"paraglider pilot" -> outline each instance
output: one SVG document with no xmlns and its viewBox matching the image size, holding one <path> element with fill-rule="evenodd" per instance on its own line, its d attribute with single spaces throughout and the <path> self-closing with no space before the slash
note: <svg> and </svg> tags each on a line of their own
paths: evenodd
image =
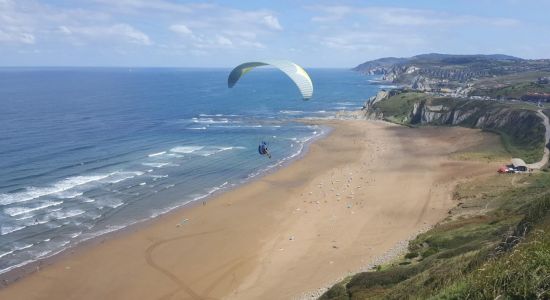
<svg viewBox="0 0 550 300">
<path fill-rule="evenodd" d="M 263 140 L 259 146 L 258 145 L 258 150 L 259 154 L 264 155 L 270 158 L 271 160 L 271 154 L 269 153 L 267 143 L 264 141 Z"/>
</svg>

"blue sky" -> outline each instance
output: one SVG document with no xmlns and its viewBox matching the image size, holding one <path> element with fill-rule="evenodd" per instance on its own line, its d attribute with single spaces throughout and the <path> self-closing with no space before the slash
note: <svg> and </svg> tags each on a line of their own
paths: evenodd
<svg viewBox="0 0 550 300">
<path fill-rule="evenodd" d="M 164 66 L 187 67 L 229 67 L 245 61 L 260 59 L 289 59 L 308 67 L 352 67 L 367 60 L 388 56 L 408 56 L 431 52 L 468 54 L 481 53 L 502 53 L 528 58 L 550 58 L 550 0 L 537 0 L 527 1 L 513 0 L 353 1 L 264 1 L 211 1 L 205 2 L 166 0 L 0 0 L 0 66 Z"/>
</svg>

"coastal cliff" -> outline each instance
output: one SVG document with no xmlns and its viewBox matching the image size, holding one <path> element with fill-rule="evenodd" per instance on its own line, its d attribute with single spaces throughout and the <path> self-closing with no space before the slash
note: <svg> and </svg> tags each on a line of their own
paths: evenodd
<svg viewBox="0 0 550 300">
<path fill-rule="evenodd" d="M 362 111 L 364 117 L 370 119 L 382 119 L 392 122 L 410 126 L 434 125 L 453 126 L 460 126 L 490 131 L 500 134 L 507 149 L 511 155 L 524 158 L 528 162 L 538 161 L 543 155 L 545 127 L 535 111 L 522 106 L 516 106 L 494 101 L 484 101 L 447 98 L 437 98 L 424 93 L 398 90 L 392 91 L 382 91 L 365 105 Z"/>
<path fill-rule="evenodd" d="M 524 74 L 529 80 L 550 72 L 550 60 L 545 59 L 531 60 L 510 56 L 497 54 L 489 55 L 455 55 L 431 53 L 405 58 L 399 58 L 391 57 L 368 61 L 357 66 L 353 70 L 366 74 L 379 76 L 381 80 L 419 91 L 449 94 L 455 96 L 465 97 L 480 93 L 491 98 L 492 94 L 487 95 L 486 89 L 500 87 L 510 82 L 510 78 L 496 84 L 490 83 L 497 77 L 501 78 L 513 75 Z"/>
</svg>

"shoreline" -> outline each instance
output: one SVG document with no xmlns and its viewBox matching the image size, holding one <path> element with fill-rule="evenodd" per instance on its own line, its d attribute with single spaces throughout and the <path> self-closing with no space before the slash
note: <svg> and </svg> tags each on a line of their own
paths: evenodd
<svg viewBox="0 0 550 300">
<path fill-rule="evenodd" d="M 31 262 L 23 262 L 21 266 L 16 266 L 9 270 L 0 274 L 0 290 L 9 286 L 17 281 L 22 280 L 45 267 L 54 264 L 78 251 L 91 247 L 99 245 L 109 239 L 114 239 L 138 231 L 143 228 L 149 226 L 158 220 L 176 213 L 198 206 L 215 198 L 222 194 L 233 190 L 261 179 L 283 168 L 304 157 L 307 153 L 311 144 L 330 135 L 333 129 L 329 127 L 314 121 L 323 121 L 322 119 L 312 120 L 299 119 L 299 121 L 309 125 L 319 125 L 321 132 L 312 136 L 302 144 L 302 149 L 297 153 L 283 159 L 276 164 L 268 166 L 267 168 L 253 173 L 248 177 L 240 182 L 230 186 L 219 188 L 213 192 L 168 209 L 168 210 L 146 219 L 138 220 L 108 232 L 100 234 L 78 242 L 68 248 L 62 249 L 55 253 Z"/>
<path fill-rule="evenodd" d="M 209 203 L 205 206 L 207 210 L 214 210 L 218 217 L 224 220 L 216 220 L 216 216 L 203 213 L 205 209 L 195 201 L 157 217 L 99 237 L 96 243 L 83 246 L 79 245 L 67 250 L 71 253 L 55 255 L 59 258 L 55 259 L 42 270 L 29 275 L 23 279 L 0 290 L 0 295 L 6 293 L 31 298 L 43 298 L 32 295 L 33 291 L 43 296 L 45 289 L 53 293 L 45 293 L 54 299 L 57 292 L 65 293 L 76 288 L 88 279 L 91 273 L 96 273 L 105 267 L 93 265 L 91 257 L 100 257 L 104 260 L 110 260 L 123 266 L 128 266 L 128 257 L 121 257 L 119 251 L 122 244 L 133 245 L 130 251 L 134 258 L 141 257 L 141 250 L 135 250 L 133 246 L 141 246 L 141 249 L 150 250 L 161 251 L 164 244 L 162 238 L 159 245 L 154 243 L 154 247 L 150 249 L 152 241 L 156 240 L 161 236 L 168 236 L 179 235 L 182 240 L 189 239 L 194 240 L 199 244 L 204 243 L 210 247 L 203 248 L 210 252 L 193 251 L 188 244 L 179 242 L 170 249 L 163 250 L 170 252 L 163 255 L 154 257 L 150 255 L 149 257 L 154 263 L 157 259 L 162 261 L 171 260 L 170 256 L 181 251 L 188 249 L 189 253 L 194 253 L 203 259 L 222 260 L 215 255 L 226 256 L 239 256 L 239 259 L 225 259 L 225 263 L 221 261 L 214 262 L 207 268 L 201 264 L 196 264 L 194 259 L 179 256 L 179 260 L 186 260 L 188 264 L 174 260 L 172 264 L 186 266 L 192 265 L 191 269 L 199 273 L 205 269 L 210 269 L 214 273 L 223 275 L 227 272 L 222 267 L 228 263 L 237 265 L 230 268 L 234 278 L 240 278 L 229 282 L 214 280 L 215 285 L 207 284 L 213 280 L 202 279 L 200 283 L 195 284 L 191 287 L 187 284 L 187 290 L 183 284 L 175 290 L 169 286 L 179 283 L 182 277 L 188 277 L 199 276 L 191 271 L 182 271 L 179 267 L 170 265 L 170 272 L 174 277 L 168 275 L 150 264 L 143 265 L 143 260 L 137 259 L 140 263 L 139 270 L 144 273 L 138 281 L 151 282 L 160 281 L 164 283 L 159 286 L 151 287 L 156 291 L 148 291 L 150 298 L 158 298 L 158 294 L 162 294 L 170 290 L 174 290 L 172 296 L 188 294 L 198 299 L 196 290 L 200 290 L 204 285 L 212 287 L 207 293 L 213 293 L 217 297 L 242 297 L 252 299 L 258 296 L 265 296 L 264 291 L 273 297 L 274 293 L 269 293 L 269 283 L 266 290 L 258 291 L 257 285 L 261 286 L 263 282 L 270 282 L 258 267 L 264 264 L 266 260 L 274 260 L 281 259 L 274 256 L 274 251 L 266 250 L 266 245 L 270 246 L 282 244 L 291 244 L 295 240 L 293 235 L 288 243 L 285 238 L 281 238 L 281 233 L 290 228 L 298 232 L 305 226 L 310 230 L 316 230 L 312 225 L 326 218 L 311 217 L 313 211 L 306 217 L 296 219 L 289 223 L 285 213 L 295 212 L 294 206 L 301 202 L 305 190 L 312 188 L 306 185 L 321 177 L 314 178 L 310 175 L 304 174 L 294 176 L 290 170 L 308 173 L 312 168 L 327 171 L 334 170 L 344 164 L 354 163 L 360 161 L 354 153 L 345 153 L 346 159 L 339 163 L 323 162 L 324 156 L 318 153 L 324 151 L 322 147 L 349 147 L 344 149 L 362 149 L 368 145 L 337 145 L 345 140 L 347 132 L 342 128 L 357 130 L 364 133 L 365 129 L 360 129 L 366 124 L 382 132 L 387 129 L 391 132 L 397 126 L 386 124 L 373 125 L 368 121 L 341 121 L 335 120 L 319 122 L 334 126 L 335 130 L 316 139 L 312 139 L 308 144 L 314 150 L 304 147 L 299 155 L 280 166 L 266 172 L 253 180 L 227 190 L 220 191 L 208 197 Z M 251 196 L 263 190 L 286 195 L 292 198 L 278 203 L 276 202 L 277 196 L 270 198 L 271 202 L 266 202 L 264 206 Z M 241 239 L 243 243 L 250 244 L 241 248 L 236 245 L 227 244 L 226 238 L 218 233 L 233 227 L 241 229 L 230 231 L 229 235 L 236 239 Z M 77 278 L 67 277 L 63 273 L 72 272 L 72 268 L 63 268 L 62 264 L 86 266 L 87 271 L 82 271 L 75 275 Z M 182 225 L 180 229 L 174 227 L 174 221 L 183 215 L 194 214 L 199 218 L 192 217 L 189 224 Z M 346 208 L 339 204 L 327 204 L 329 210 L 326 216 L 330 216 L 331 209 L 336 209 L 345 214 L 349 213 L 350 205 Z M 216 254 L 209 249 L 215 245 L 232 249 L 231 253 Z M 235 221 L 228 217 L 232 216 L 228 209 L 236 214 L 250 219 L 249 223 L 242 225 L 239 220 Z M 98 285 L 95 297 L 105 297 L 108 289 L 103 285 Z M 316 162 L 329 164 L 325 166 L 307 166 L 308 161 L 315 155 L 319 156 Z M 303 289 L 291 291 L 295 297 L 307 290 L 311 290 L 303 281 L 299 287 L 303 285 Z M 286 274 L 280 270 L 288 265 L 288 261 L 282 260 L 275 269 L 280 274 Z M 127 284 L 128 278 L 120 277 L 120 274 L 111 274 L 112 279 Z M 256 236 L 258 240 L 248 241 L 242 237 L 243 232 Z M 304 249 L 288 250 L 285 246 L 285 253 L 293 252 L 298 257 L 304 253 Z M 434 221 L 439 220 L 445 210 L 438 206 L 438 219 L 429 218 L 435 225 Z M 58 282 L 64 278 L 70 280 L 73 284 L 62 288 L 63 283 Z M 340 275 L 331 271 L 324 274 L 334 279 Z M 201 235 L 213 235 L 212 241 L 201 239 Z M 312 235 L 307 230 L 297 236 L 296 241 L 299 241 L 298 237 Z M 311 284 L 321 286 L 327 283 L 317 278 L 315 283 Z M 348 250 L 353 249 L 354 238 L 345 240 L 350 244 Z M 189 235 L 181 236 L 181 229 L 192 231 Z M 17 288 L 26 285 L 36 288 L 29 292 L 24 288 Z M 467 129 L 446 129 L 442 131 L 456 131 L 467 132 Z M 136 291 L 132 291 L 119 298 L 129 298 Z M 356 258 L 346 264 L 353 265 L 358 266 Z M 357 217 L 352 210 L 352 215 L 346 218 L 352 219 Z M 266 213 L 266 217 L 258 217 L 257 213 Z M 304 243 L 319 243 L 326 244 L 321 241 L 310 242 L 306 240 Z M 48 282 L 44 277 L 53 278 L 58 279 Z M 298 178 L 300 182 L 290 181 L 290 178 Z M 300 197 L 295 190 L 303 190 Z M 202 232 L 207 227 L 215 230 Z M 446 202 L 442 207 L 447 208 L 450 203 Z M 117 257 L 127 262 L 117 262 Z M 310 263 L 309 266 L 315 266 L 319 262 Z M 318 206 L 321 212 L 320 202 L 312 207 Z M 385 249 L 383 244 L 376 248 Z M 366 256 L 373 257 L 376 253 L 372 253 Z M 197 281 L 192 279 L 186 278 L 186 281 Z M 380 255 L 386 251 L 377 251 Z M 283 188 L 279 187 L 281 183 L 285 185 Z M 401 236 L 405 236 L 400 228 Z M 358 261 L 366 261 L 365 257 Z M 401 128 L 396 131 L 408 130 Z M 247 253 L 246 258 L 240 257 Z M 347 142 L 352 141 L 347 136 Z M 332 249 L 338 249 L 344 246 L 340 246 Z M 254 209 L 247 207 L 254 205 Z M 330 155 L 330 151 L 324 154 Z M 338 158 L 342 155 L 338 155 L 334 158 Z M 130 278 L 130 282 L 136 282 Z M 92 299 L 95 295 L 89 295 Z M 363 268 L 366 264 L 358 267 Z M 323 191 L 329 193 L 328 189 Z M 380 203 L 369 203 L 378 205 Z M 346 229 L 345 226 L 339 230 Z M 352 267 L 345 267 L 344 270 Z M 353 126 L 353 122 L 358 123 Z M 44 275 L 41 273 L 49 273 Z"/>
</svg>

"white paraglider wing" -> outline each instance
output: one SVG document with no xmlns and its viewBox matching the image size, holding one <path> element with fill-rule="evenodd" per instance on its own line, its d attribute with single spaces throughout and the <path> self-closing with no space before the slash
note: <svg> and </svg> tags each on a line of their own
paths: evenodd
<svg viewBox="0 0 550 300">
<path fill-rule="evenodd" d="M 280 60 L 268 60 L 270 61 L 258 62 L 250 62 L 244 63 L 234 68 L 231 72 L 228 78 L 228 87 L 232 88 L 242 76 L 257 67 L 269 65 L 273 66 L 282 71 L 294 82 L 300 91 L 304 100 L 308 100 L 312 97 L 313 91 L 313 85 L 310 77 L 306 71 L 301 67 L 293 62 Z"/>
</svg>

